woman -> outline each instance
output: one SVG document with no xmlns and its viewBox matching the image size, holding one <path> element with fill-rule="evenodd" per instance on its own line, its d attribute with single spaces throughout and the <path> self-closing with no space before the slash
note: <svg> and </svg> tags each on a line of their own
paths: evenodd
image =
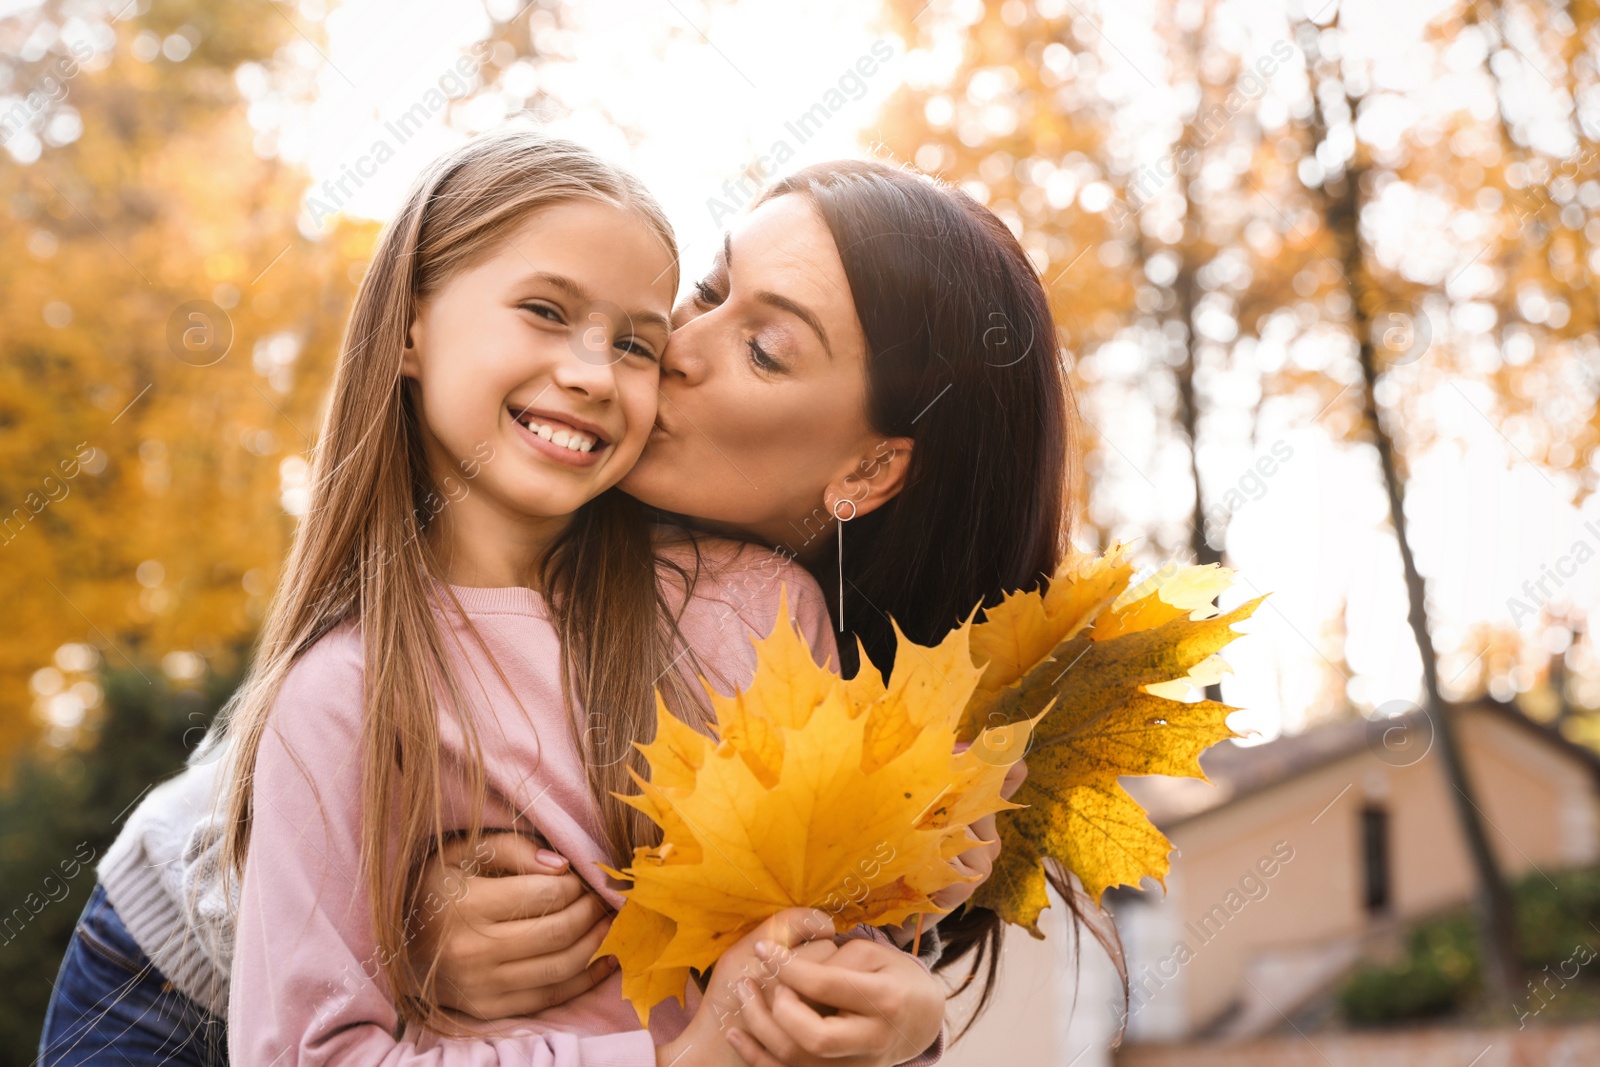
<svg viewBox="0 0 1600 1067">
<path fill-rule="evenodd" d="M 958 190 L 879 163 L 842 161 L 809 167 L 769 188 L 727 240 L 711 273 L 678 310 L 663 372 L 659 430 L 622 487 L 648 504 L 693 517 L 697 525 L 758 538 L 798 557 L 830 594 L 846 674 L 858 668 L 852 634 L 880 671 L 893 665 L 893 619 L 911 640 L 933 645 L 973 610 L 1052 574 L 1065 548 L 1071 432 L 1070 403 L 1046 292 L 1024 250 L 996 216 Z M 998 917 L 984 908 L 940 921 L 943 970 L 971 956 L 969 976 L 986 971 L 977 1012 L 992 995 L 1001 932 Z M 974 856 L 986 875 L 993 852 Z"/>
<path fill-rule="evenodd" d="M 830 594 L 846 671 L 859 667 L 852 635 L 881 670 L 893 662 L 893 618 L 913 641 L 932 644 L 973 609 L 1052 572 L 1064 545 L 1069 409 L 1046 294 L 1026 254 L 996 217 L 954 189 L 878 163 L 839 162 L 809 168 L 771 188 L 730 236 L 713 270 L 679 308 L 662 370 L 661 415 L 643 459 L 623 485 L 640 500 L 699 527 L 765 542 L 809 567 Z M 192 848 L 205 802 L 180 797 L 163 826 L 136 818 L 101 870 L 105 882 L 85 913 L 86 943 L 112 945 L 113 964 L 126 965 L 135 1017 L 112 1019 L 102 1007 L 52 1003 L 41 1063 L 87 1062 L 62 1049 L 98 1025 L 126 1028 L 119 1050 L 146 1033 L 149 1062 L 217 1062 L 221 1042 L 198 1037 L 225 1003 L 225 946 L 206 946 L 207 926 L 147 902 L 172 890 L 147 882 L 129 891 L 120 882 L 128 870 L 167 864 L 182 874 L 198 867 Z M 457 905 L 418 936 L 440 945 L 440 997 L 446 1006 L 484 1017 L 535 1011 L 592 985 L 607 969 L 583 966 L 603 932 L 602 909 L 554 856 L 526 855 L 511 844 L 488 863 L 448 857 L 435 876 L 448 882 L 452 871 L 523 876 L 447 894 Z M 979 1009 L 992 993 L 1000 931 L 993 913 L 970 908 L 939 923 L 944 969 L 967 959 L 972 974 L 986 971 Z M 162 788 L 198 799 L 210 789 L 202 770 Z M 963 856 L 972 869 L 986 874 L 996 845 Z M 530 921 L 528 901 L 553 911 Z M 123 925 L 132 910 L 147 922 Z M 201 910 L 223 905 L 200 896 Z"/>
</svg>

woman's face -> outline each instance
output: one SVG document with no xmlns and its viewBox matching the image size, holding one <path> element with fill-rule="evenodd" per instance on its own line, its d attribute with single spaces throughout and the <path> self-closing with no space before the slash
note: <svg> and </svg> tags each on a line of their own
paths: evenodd
<svg viewBox="0 0 1600 1067">
<path fill-rule="evenodd" d="M 641 458 L 620 486 L 646 504 L 697 518 L 707 525 L 787 546 L 803 556 L 820 547 L 836 513 L 846 519 L 872 510 L 898 492 L 909 458 L 910 438 L 887 438 L 873 430 L 867 419 L 867 345 L 837 248 L 823 220 L 805 197 L 787 194 L 764 203 L 732 230 L 709 275 L 674 310 L 673 332 L 662 361 L 658 418 Z"/>
</svg>

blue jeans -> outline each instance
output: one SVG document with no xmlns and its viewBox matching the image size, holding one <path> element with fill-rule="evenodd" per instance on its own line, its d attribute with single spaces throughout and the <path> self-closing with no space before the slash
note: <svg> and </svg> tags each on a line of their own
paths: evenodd
<svg viewBox="0 0 1600 1067">
<path fill-rule="evenodd" d="M 38 1063 L 42 1067 L 227 1067 L 225 1022 L 213 1016 L 177 989 L 154 967 L 122 923 L 101 886 L 96 886 L 76 927 L 60 969 L 44 1024 Z"/>
</svg>

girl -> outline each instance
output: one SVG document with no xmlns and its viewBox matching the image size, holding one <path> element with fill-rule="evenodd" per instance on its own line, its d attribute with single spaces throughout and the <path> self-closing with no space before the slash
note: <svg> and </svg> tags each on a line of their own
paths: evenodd
<svg viewBox="0 0 1600 1067">
<path fill-rule="evenodd" d="M 635 1026 L 616 977 L 546 1014 L 466 1037 L 435 1005 L 432 969 L 407 936 L 419 900 L 412 871 L 453 832 L 475 842 L 484 826 L 541 834 L 596 885 L 606 884 L 598 864 L 621 861 L 650 834 L 641 816 L 615 798 L 640 760 L 618 741 L 651 737 L 657 684 L 687 713 L 693 696 L 678 660 L 726 686 L 750 677 L 749 633 L 770 627 L 771 601 L 721 610 L 742 554 L 710 550 L 702 568 L 680 551 L 676 570 L 658 566 L 649 525 L 630 499 L 609 491 L 637 459 L 654 419 L 659 356 L 666 344 L 677 263 L 669 226 L 641 187 L 572 145 L 521 132 L 476 141 L 425 173 L 381 243 L 357 299 L 314 467 L 312 504 L 296 536 L 253 670 L 227 722 L 231 788 L 225 856 L 242 874 L 229 1023 L 230 1059 L 245 1064 L 739 1064 L 723 1033 L 741 964 L 755 964 L 756 942 L 804 941 L 793 915 L 736 944 L 694 1013 L 665 1010 L 654 1021 L 663 1046 Z M 938 984 L 912 959 L 890 952 L 897 997 L 882 1007 L 902 1037 L 877 1063 L 906 1061 L 937 1042 L 943 1014 Z M 827 614 L 816 589 L 796 569 L 787 583 L 796 622 L 825 650 Z"/>
</svg>

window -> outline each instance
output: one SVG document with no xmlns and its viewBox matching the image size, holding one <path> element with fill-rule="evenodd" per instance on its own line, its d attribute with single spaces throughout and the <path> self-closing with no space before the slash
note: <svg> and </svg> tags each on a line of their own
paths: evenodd
<svg viewBox="0 0 1600 1067">
<path fill-rule="evenodd" d="M 1385 808 L 1369 805 L 1361 811 L 1361 837 L 1363 876 L 1363 905 L 1368 914 L 1384 913 L 1389 909 L 1392 899 L 1391 874 L 1389 858 L 1389 814 Z"/>
</svg>

